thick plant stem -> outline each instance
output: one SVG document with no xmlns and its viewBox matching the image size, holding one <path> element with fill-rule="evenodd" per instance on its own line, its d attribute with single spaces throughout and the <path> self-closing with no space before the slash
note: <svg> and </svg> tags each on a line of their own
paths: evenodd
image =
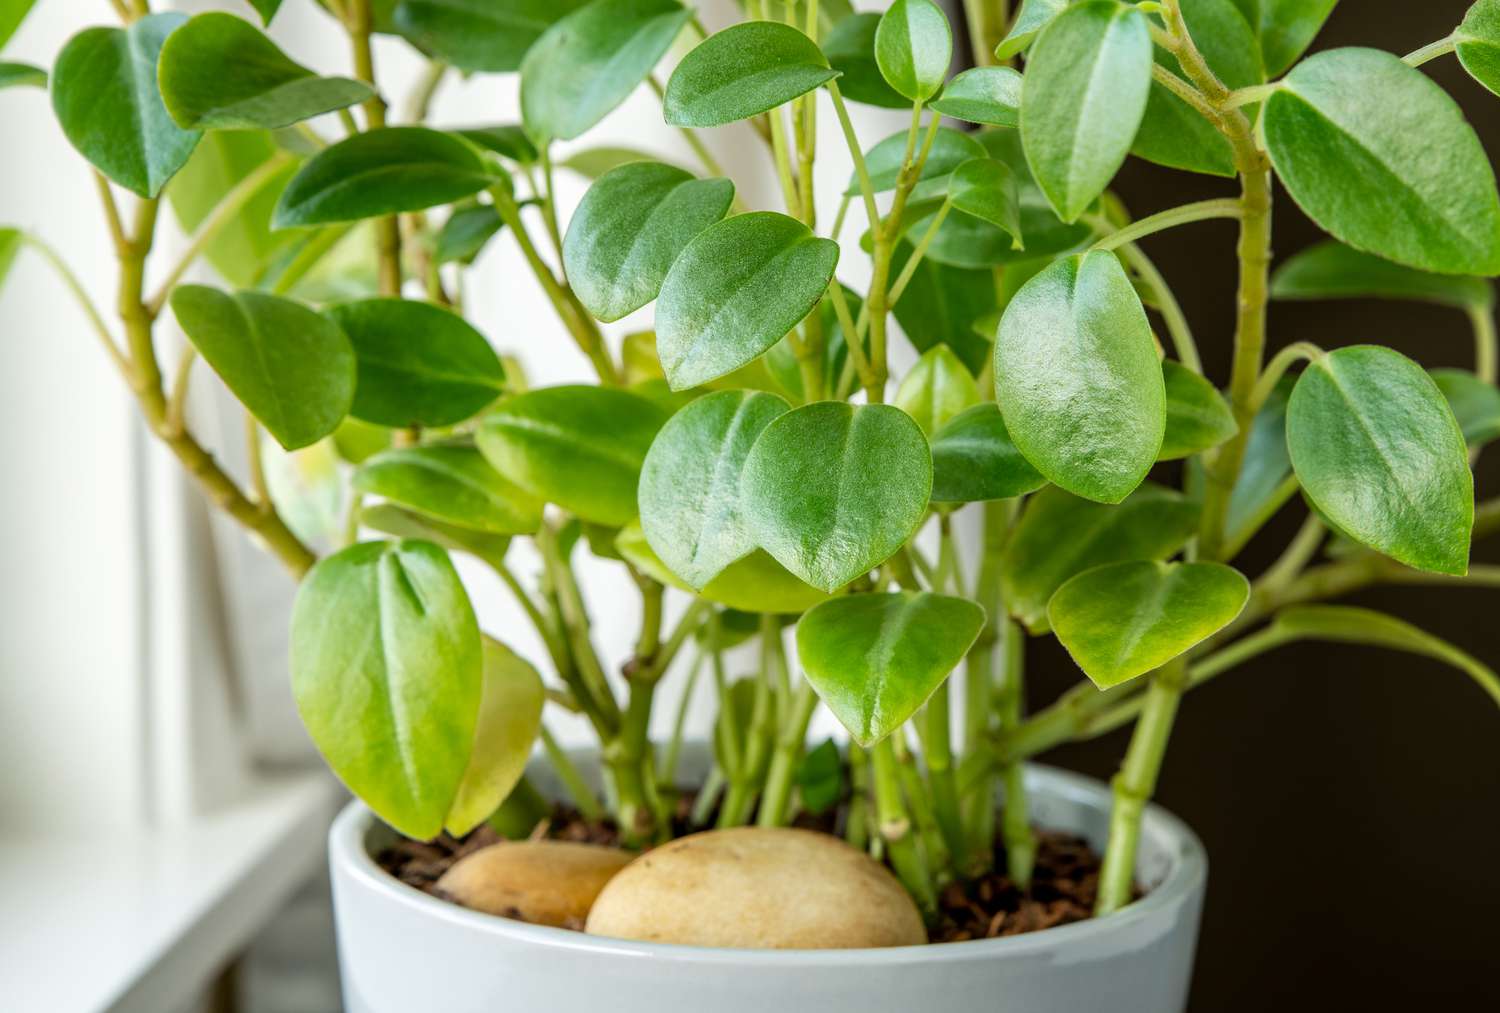
<svg viewBox="0 0 1500 1013">
<path fill-rule="evenodd" d="M 371 38 L 373 29 L 372 0 L 348 0 L 346 26 L 352 45 L 355 77 L 375 89 L 376 85 Z M 400 296 L 402 282 L 400 226 L 398 216 L 389 214 L 376 221 L 379 291 L 384 296 Z M 363 104 L 367 130 L 380 128 L 386 125 L 386 103 L 376 90 Z"/>
<path fill-rule="evenodd" d="M 851 741 L 847 748 L 846 762 L 849 772 L 851 796 L 846 818 L 845 839 L 851 846 L 864 850 L 871 847 L 870 828 L 870 772 L 867 752 Z"/>
<path fill-rule="evenodd" d="M 629 698 L 618 737 L 606 746 L 605 755 L 615 785 L 619 822 L 623 837 L 628 844 L 638 844 L 659 829 L 651 802 L 654 794 L 650 766 L 650 722 L 656 686 L 663 671 L 655 662 L 662 643 L 660 639 L 664 590 L 661 584 L 648 578 L 637 576 L 642 596 L 641 629 L 634 656 L 624 669 L 629 686 Z"/>
<path fill-rule="evenodd" d="M 775 718 L 772 689 L 773 669 L 780 657 L 779 643 L 780 629 L 774 616 L 764 615 L 761 626 L 762 650 L 761 667 L 755 686 L 755 695 L 751 718 L 742 747 L 739 769 L 730 775 L 730 785 L 720 811 L 718 827 L 742 826 L 747 822 L 766 775 L 774 736 Z"/>
<path fill-rule="evenodd" d="M 1006 34 L 1009 17 L 1009 3 L 1005 0 L 964 0 L 964 8 L 974 65 L 979 68 L 996 64 L 995 51 Z"/>
<path fill-rule="evenodd" d="M 969 872 L 968 844 L 961 814 L 957 775 L 951 741 L 951 718 L 949 680 L 945 680 L 930 697 L 924 713 L 925 727 L 923 742 L 934 815 L 953 868 L 961 874 Z"/>
<path fill-rule="evenodd" d="M 922 853 L 902 793 L 898 763 L 891 737 L 887 737 L 869 748 L 877 823 L 880 834 L 898 876 L 925 916 L 929 917 L 936 911 L 936 896 L 931 872 Z"/>
<path fill-rule="evenodd" d="M 785 826 L 790 814 L 790 804 L 795 775 L 804 753 L 808 726 L 819 699 L 805 678 L 798 685 L 791 702 L 790 712 L 781 729 L 771 761 L 757 817 L 757 825 L 764 827 Z"/>
<path fill-rule="evenodd" d="M 1008 876 L 1023 891 L 1029 889 L 1037 848 L 1036 837 L 1030 823 L 1023 764 L 1019 759 L 1003 763 L 999 770 L 1005 796 L 1001 831 L 1006 848 Z M 1001 647 L 1002 668 L 996 691 L 995 709 L 998 727 L 1003 730 L 1020 727 L 1024 710 L 1024 642 L 1022 630 L 1014 620 L 1004 619 Z"/>
</svg>

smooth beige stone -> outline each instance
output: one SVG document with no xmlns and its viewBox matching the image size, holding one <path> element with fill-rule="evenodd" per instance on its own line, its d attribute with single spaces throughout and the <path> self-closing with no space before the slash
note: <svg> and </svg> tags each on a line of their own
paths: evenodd
<svg viewBox="0 0 1500 1013">
<path fill-rule="evenodd" d="M 780 828 L 736 828 L 699 833 L 679 839 L 641 855 L 607 884 L 588 915 L 587 933 L 636 940 L 705 946 L 776 949 L 881 947 L 927 943 L 927 937 L 918 908 L 891 873 L 865 853 L 826 833 Z"/>
<path fill-rule="evenodd" d="M 608 881 L 634 859 L 634 853 L 606 846 L 571 842 L 539 840 L 497 843 L 459 859 L 437 882 L 437 887 L 463 906 L 532 923 L 558 927 L 581 928 L 594 901 Z"/>
</svg>

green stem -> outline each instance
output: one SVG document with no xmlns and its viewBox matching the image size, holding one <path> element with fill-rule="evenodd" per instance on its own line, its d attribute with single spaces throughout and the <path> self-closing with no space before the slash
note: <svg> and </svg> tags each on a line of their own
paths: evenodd
<svg viewBox="0 0 1500 1013">
<path fill-rule="evenodd" d="M 1189 370 L 1202 374 L 1201 360 L 1190 325 L 1172 290 L 1155 265 L 1139 247 L 1131 242 L 1120 247 L 1118 252 L 1130 267 L 1151 287 L 1157 298 L 1161 315 L 1165 323 L 1179 362 Z"/>
<path fill-rule="evenodd" d="M 700 652 L 694 657 L 687 680 L 679 699 L 672 730 L 658 777 L 658 784 L 665 789 L 674 789 L 685 732 L 687 716 L 698 680 L 704 666 L 705 655 Z"/>
<path fill-rule="evenodd" d="M 1256 382 L 1250 397 L 1250 408 L 1252 416 L 1260 410 L 1271 395 L 1280 379 L 1293 364 L 1299 361 L 1315 361 L 1323 356 L 1324 352 L 1318 345 L 1310 342 L 1296 342 L 1277 352 L 1267 364 Z"/>
<path fill-rule="evenodd" d="M 372 0 L 349 0 L 346 9 L 346 27 L 352 46 L 355 77 L 372 87 L 372 95 L 363 104 L 367 129 L 377 129 L 386 126 L 386 103 L 377 91 L 371 38 L 373 29 Z M 385 296 L 399 296 L 402 288 L 401 241 L 398 216 L 391 214 L 376 220 L 378 276 L 380 293 Z"/>
<path fill-rule="evenodd" d="M 974 65 L 978 67 L 995 65 L 995 51 L 1005 35 L 1009 18 L 1007 0 L 963 0 Z"/>
<path fill-rule="evenodd" d="M 1497 343 L 1493 304 L 1487 303 L 1480 305 L 1471 305 L 1467 309 L 1475 340 L 1475 374 L 1480 380 L 1493 385 L 1497 379 Z"/>
<path fill-rule="evenodd" d="M 1457 32 L 1424 46 L 1408 54 L 1402 58 L 1405 63 L 1412 67 L 1418 67 L 1431 60 L 1454 51 L 1458 40 Z"/>
<path fill-rule="evenodd" d="M 952 208 L 951 201 L 945 199 L 933 216 L 927 228 L 904 265 L 902 270 L 890 287 L 888 301 L 892 305 L 898 302 L 947 216 Z"/>
<path fill-rule="evenodd" d="M 1000 587 L 1000 570 L 1014 509 L 1014 502 L 983 503 L 983 542 L 973 598 L 986 611 L 986 625 L 967 655 L 965 675 L 965 764 L 977 766 L 979 772 L 966 794 L 969 801 L 968 820 L 969 836 L 977 870 L 986 872 L 992 860 L 996 813 L 995 778 L 992 766 L 980 760 L 989 749 L 993 702 L 994 664 L 1001 630 L 1006 622 Z"/>
<path fill-rule="evenodd" d="M 548 582 L 556 596 L 565 639 L 568 644 L 582 684 L 597 707 L 609 739 L 619 732 L 621 715 L 598 656 L 589 636 L 590 625 L 583 599 L 570 565 L 561 552 L 556 532 L 544 524 L 534 539 L 545 566 Z"/>
<path fill-rule="evenodd" d="M 540 729 L 540 737 L 551 767 L 576 807 L 585 819 L 593 821 L 602 818 L 603 812 L 597 799 L 577 768 L 546 726 L 542 725 Z"/>
<path fill-rule="evenodd" d="M 109 356 L 124 377 L 129 381 L 131 377 L 131 367 L 125 355 L 117 344 L 102 316 L 90 298 L 76 275 L 50 244 L 33 234 L 22 232 L 21 241 L 32 248 L 50 265 L 85 315 Z"/>
<path fill-rule="evenodd" d="M 887 737 L 869 748 L 877 824 L 895 872 L 926 918 L 936 911 L 936 894 L 930 870 L 920 851 L 902 793 L 898 765 L 891 737 Z"/>
<path fill-rule="evenodd" d="M 999 773 L 1005 794 L 1001 831 L 1006 848 L 1008 876 L 1022 891 L 1029 891 L 1037 848 L 1036 836 L 1031 826 L 1024 777 L 1024 766 L 1019 759 L 1001 764 Z M 1022 630 L 1014 620 L 1006 619 L 1003 626 L 1002 649 L 1003 664 L 995 698 L 997 724 L 1002 731 L 1020 727 L 1024 711 L 1024 642 Z M 993 798 L 988 802 L 993 809 Z"/>
<path fill-rule="evenodd" d="M 847 747 L 846 762 L 849 773 L 851 788 L 851 797 L 846 816 L 845 839 L 851 846 L 864 851 L 870 846 L 870 783 L 868 756 L 862 748 L 852 742 Z"/>
<path fill-rule="evenodd" d="M 804 679 L 798 685 L 792 700 L 789 714 L 781 729 L 771 761 L 756 822 L 761 827 L 784 826 L 789 817 L 792 789 L 796 772 L 804 754 L 808 725 L 819 700 L 809 683 Z"/>
<path fill-rule="evenodd" d="M 1095 242 L 1092 249 L 1108 251 L 1123 245 L 1179 225 L 1219 218 L 1239 219 L 1243 213 L 1240 201 L 1234 198 L 1221 198 L 1200 201 L 1164 210 L 1133 222 L 1116 230 Z"/>
</svg>

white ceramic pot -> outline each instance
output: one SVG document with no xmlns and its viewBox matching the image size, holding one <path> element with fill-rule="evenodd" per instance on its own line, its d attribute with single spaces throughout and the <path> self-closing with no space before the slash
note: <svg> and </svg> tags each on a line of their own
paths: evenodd
<svg viewBox="0 0 1500 1013">
<path fill-rule="evenodd" d="M 330 859 L 345 1007 L 350 1013 L 493 1013 L 499 1009 L 545 1013 L 786 1013 L 979 1013 L 1178 1013 L 1185 1008 L 1206 876 L 1206 857 L 1190 828 L 1158 806 L 1146 809 L 1136 872 L 1150 894 L 1112 916 L 1013 937 L 929 946 L 855 950 L 769 951 L 714 949 L 618 940 L 528 924 L 479 913 L 433 898 L 390 877 L 371 858 L 393 834 L 357 801 L 341 812 L 330 832 Z M 1053 768 L 1032 765 L 1026 777 L 1034 821 L 1041 826 L 1080 834 L 1099 847 L 1106 835 L 1111 794 L 1099 781 Z M 548 770 L 534 764 L 532 779 L 545 793 L 557 790 Z M 689 772 L 704 761 L 702 749 L 686 758 Z"/>
</svg>

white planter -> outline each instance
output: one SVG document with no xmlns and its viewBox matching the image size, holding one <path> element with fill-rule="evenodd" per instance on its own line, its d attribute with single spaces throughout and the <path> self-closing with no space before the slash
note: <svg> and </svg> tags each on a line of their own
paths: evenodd
<svg viewBox="0 0 1500 1013">
<path fill-rule="evenodd" d="M 616 940 L 493 917 L 435 899 L 390 877 L 370 858 L 393 834 L 357 801 L 341 812 L 330 833 L 330 858 L 345 1007 L 351 1013 L 494 1013 L 497 1009 L 558 1013 L 768 1013 L 886 1013 L 1177 1013 L 1185 1008 L 1206 876 L 1206 854 L 1193 832 L 1166 811 L 1153 805 L 1145 812 L 1137 872 L 1149 895 L 1108 918 L 1013 937 L 929 946 L 857 950 L 769 951 L 714 949 Z M 1094 779 L 1035 765 L 1026 771 L 1033 817 L 1040 826 L 1081 834 L 1099 847 L 1106 834 L 1110 797 L 1107 787 Z M 533 779 L 544 792 L 556 789 L 546 769 L 534 764 Z"/>
</svg>

